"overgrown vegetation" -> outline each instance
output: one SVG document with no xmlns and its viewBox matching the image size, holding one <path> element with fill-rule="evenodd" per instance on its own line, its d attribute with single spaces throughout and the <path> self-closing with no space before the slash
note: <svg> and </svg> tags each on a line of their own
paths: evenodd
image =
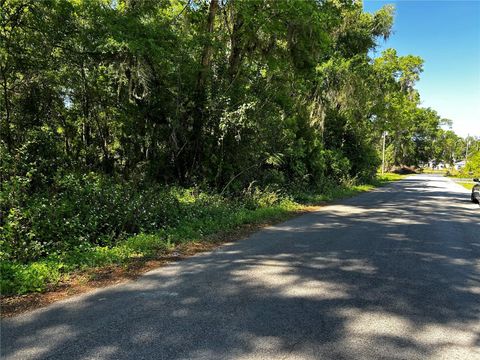
<svg viewBox="0 0 480 360">
<path fill-rule="evenodd" d="M 478 140 L 477 143 L 478 148 L 469 153 L 465 165 L 458 169 L 451 168 L 446 171 L 445 175 L 450 177 L 461 178 L 480 178 L 480 140 Z"/>
<path fill-rule="evenodd" d="M 3 291 L 25 292 L 40 289 L 69 269 L 125 259 L 140 253 L 144 256 L 177 242 L 223 228 L 289 211 L 299 205 L 292 201 L 317 202 L 363 190 L 355 185 L 373 182 L 379 166 L 383 132 L 388 131 L 386 146 L 387 166 L 412 165 L 428 162 L 438 152 L 433 144 L 444 135 L 439 125 L 446 123 L 433 110 L 420 107 L 420 97 L 414 86 L 422 70 L 422 59 L 414 55 L 400 56 L 391 48 L 375 59 L 368 57 L 378 40 L 390 36 L 394 7 L 387 6 L 373 14 L 364 12 L 360 1 L 342 0 L 167 0 L 155 1 L 133 0 L 3 0 L 0 19 L 0 177 L 0 243 Z"/>
<path fill-rule="evenodd" d="M 471 154 L 467 159 L 467 161 L 464 167 L 459 170 L 458 172 L 451 174 L 457 176 L 466 178 L 471 177 L 480 178 L 480 150 L 476 150 L 478 151 L 471 153 Z"/>
<path fill-rule="evenodd" d="M 30 198 L 28 204 L 21 210 L 17 208 L 9 214 L 3 232 L 4 238 L 2 246 L 2 293 L 21 293 L 44 290 L 47 284 L 57 282 L 61 275 L 84 268 L 124 263 L 135 257 L 147 258 L 171 249 L 176 244 L 200 239 L 218 231 L 231 229 L 245 223 L 251 223 L 280 216 L 300 208 L 299 204 L 275 191 L 262 191 L 254 189 L 238 198 L 228 198 L 194 189 L 166 188 L 152 185 L 143 189 L 126 183 L 122 186 L 95 178 L 84 178 L 71 182 L 52 197 L 46 194 Z"/>
<path fill-rule="evenodd" d="M 235 229 L 242 225 L 285 219 L 304 208 L 299 201 L 312 204 L 354 195 L 390 181 L 400 179 L 399 175 L 387 174 L 369 185 L 331 187 L 322 194 L 298 193 L 294 198 L 278 190 L 262 190 L 252 187 L 237 197 L 227 197 L 202 191 L 196 188 L 188 189 L 174 187 L 167 189 L 152 185 L 145 188 L 128 184 L 124 187 L 93 176 L 70 180 L 61 191 L 52 198 L 37 196 L 20 212 L 12 212 L 7 220 L 8 226 L 3 229 L 2 258 L 1 270 L 2 276 L 0 285 L 3 294 L 20 294 L 44 290 L 75 271 L 115 264 L 128 264 L 131 260 L 152 258 L 167 253 L 180 243 L 208 240 L 210 235 Z"/>
</svg>

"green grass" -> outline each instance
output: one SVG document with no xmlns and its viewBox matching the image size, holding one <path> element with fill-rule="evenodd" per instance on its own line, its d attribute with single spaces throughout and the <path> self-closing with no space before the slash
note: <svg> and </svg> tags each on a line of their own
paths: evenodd
<svg viewBox="0 0 480 360">
<path fill-rule="evenodd" d="M 424 168 L 423 170 L 422 168 L 422 173 L 427 174 L 445 174 L 449 171 L 446 169 L 438 169 L 434 170 L 429 168 Z"/>
<path fill-rule="evenodd" d="M 357 195 L 364 192 L 370 191 L 377 187 L 383 186 L 393 181 L 398 181 L 410 175 L 403 175 L 392 173 L 386 173 L 384 174 L 378 174 L 375 180 L 368 184 L 362 184 L 358 185 L 354 184 L 348 185 L 338 185 L 327 189 L 321 193 L 316 193 L 308 192 L 297 194 L 296 193 L 295 200 L 304 205 L 316 205 Z"/>
<path fill-rule="evenodd" d="M 304 205 L 320 205 L 332 201 L 354 196 L 363 192 L 369 191 L 380 185 L 370 184 L 365 184 L 361 185 L 352 185 L 348 186 L 344 185 L 331 188 L 321 193 L 303 192 L 296 194 L 294 198 L 298 202 Z"/>
<path fill-rule="evenodd" d="M 305 205 L 319 204 L 351 196 L 371 190 L 377 186 L 381 186 L 389 182 L 399 180 L 406 176 L 392 174 L 379 175 L 374 184 L 356 185 L 345 185 L 332 187 L 321 193 L 304 193 L 291 197 L 278 197 L 276 193 L 268 192 L 262 193 L 255 199 L 257 206 L 252 208 L 248 206 L 234 206 L 216 201 L 201 206 L 202 212 L 192 211 L 192 216 L 183 218 L 177 226 L 168 227 L 152 233 L 142 233 L 129 237 L 113 246 L 80 245 L 71 250 L 61 254 L 50 255 L 40 260 L 27 263 L 23 263 L 4 261 L 0 264 L 0 269 L 2 276 L 0 283 L 2 294 L 6 295 L 23 294 L 34 292 L 42 292 L 79 271 L 92 270 L 110 265 L 127 265 L 131 262 L 138 259 L 145 260 L 167 254 L 175 249 L 178 244 L 193 242 L 211 241 L 213 235 L 237 229 L 245 224 L 258 224 L 268 222 L 282 221 L 305 209 Z M 177 199 L 181 202 L 187 204 L 194 204 L 197 199 L 188 191 L 177 193 Z"/>
<path fill-rule="evenodd" d="M 377 174 L 376 183 L 378 185 L 382 185 L 392 181 L 397 181 L 409 176 L 410 175 L 403 175 L 392 173 L 386 173 L 384 174 Z"/>
<path fill-rule="evenodd" d="M 473 183 L 461 182 L 457 182 L 457 184 L 458 184 L 469 190 L 473 190 L 472 189 L 474 185 Z"/>
</svg>

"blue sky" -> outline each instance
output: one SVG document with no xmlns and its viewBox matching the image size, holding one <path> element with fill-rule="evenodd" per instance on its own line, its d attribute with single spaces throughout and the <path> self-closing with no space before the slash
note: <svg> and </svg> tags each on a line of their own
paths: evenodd
<svg viewBox="0 0 480 360">
<path fill-rule="evenodd" d="M 422 106 L 434 108 L 442 117 L 453 120 L 453 131 L 462 136 L 471 135 L 480 136 L 480 1 L 406 0 L 389 1 L 371 0 L 364 0 L 364 7 L 366 11 L 372 12 L 387 4 L 393 4 L 396 9 L 395 19 L 392 36 L 385 42 L 381 42 L 377 52 L 379 56 L 382 49 L 391 47 L 397 49 L 399 55 L 411 54 L 421 56 L 424 60 L 424 71 L 417 86 L 421 96 Z"/>
</svg>

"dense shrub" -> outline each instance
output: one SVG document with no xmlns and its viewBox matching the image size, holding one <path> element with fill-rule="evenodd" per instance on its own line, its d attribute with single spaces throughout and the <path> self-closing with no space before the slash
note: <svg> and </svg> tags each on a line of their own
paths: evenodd
<svg viewBox="0 0 480 360">
<path fill-rule="evenodd" d="M 478 151 L 470 156 L 465 166 L 461 171 L 462 176 L 469 177 L 480 177 L 480 151 Z"/>
<path fill-rule="evenodd" d="M 193 188 L 166 187 L 158 184 L 122 182 L 115 182 L 111 179 L 93 174 L 82 176 L 70 174 L 56 179 L 55 185 L 47 191 L 38 192 L 25 197 L 15 184 L 7 184 L 2 192 L 3 201 L 1 208 L 4 216 L 0 230 L 1 237 L 0 248 L 2 259 L 24 263 L 39 260 L 49 255 L 70 252 L 82 246 L 111 246 L 131 235 L 141 233 L 153 233 L 163 229 L 176 227 L 181 223 L 211 218 L 221 218 L 224 213 L 244 208 L 252 210 L 279 204 L 287 198 L 279 192 L 271 189 L 263 190 L 257 187 L 251 189 L 236 197 L 227 197 Z"/>
<path fill-rule="evenodd" d="M 195 188 L 166 187 L 161 185 L 118 182 L 93 174 L 83 176 L 70 175 L 57 179 L 54 187 L 47 191 L 22 198 L 21 194 L 12 190 L 16 186 L 6 186 L 2 194 L 3 199 L 9 198 L 14 200 L 2 202 L 2 211 L 6 211 L 1 228 L 1 268 L 2 278 L 0 284 L 3 294 L 43 291 L 47 285 L 58 281 L 62 275 L 76 269 L 95 267 L 113 263 L 122 263 L 132 257 L 147 257 L 168 249 L 174 244 L 199 239 L 206 235 L 233 228 L 242 224 L 262 221 L 298 208 L 298 205 L 280 192 L 272 189 L 263 190 L 253 187 L 236 196 L 224 196 Z"/>
<path fill-rule="evenodd" d="M 164 187 L 152 184 L 141 186 L 130 183 L 116 183 L 110 179 L 91 174 L 84 176 L 67 175 L 58 180 L 53 188 L 22 198 L 15 186 L 6 186 L 1 199 L 9 197 L 10 201 L 2 203 L 3 223 L 1 229 L 2 241 L 0 242 L 2 258 L 24 262 L 32 261 L 53 253 L 62 253 L 82 244 L 109 245 L 127 235 L 143 232 L 149 232 L 177 224 L 180 216 L 180 203 L 173 193 Z"/>
</svg>

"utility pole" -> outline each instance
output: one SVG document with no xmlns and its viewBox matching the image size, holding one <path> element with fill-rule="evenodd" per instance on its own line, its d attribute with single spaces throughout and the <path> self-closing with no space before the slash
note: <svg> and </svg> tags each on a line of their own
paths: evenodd
<svg viewBox="0 0 480 360">
<path fill-rule="evenodd" d="M 385 170 L 385 151 L 386 137 L 388 133 L 389 132 L 385 131 L 382 134 L 383 141 L 382 150 L 382 175 L 384 174 Z"/>
<path fill-rule="evenodd" d="M 466 167 L 468 157 L 468 153 L 470 141 L 469 140 L 469 135 L 467 135 L 466 141 L 466 145 L 465 160 L 465 165 Z"/>
</svg>

